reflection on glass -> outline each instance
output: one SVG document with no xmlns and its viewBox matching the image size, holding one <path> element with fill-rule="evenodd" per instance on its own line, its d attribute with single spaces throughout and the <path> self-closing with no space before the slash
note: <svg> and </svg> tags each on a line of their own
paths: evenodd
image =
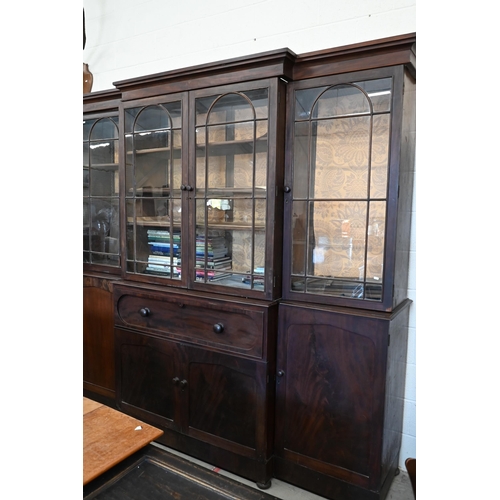
<svg viewBox="0 0 500 500">
<path fill-rule="evenodd" d="M 83 124 L 83 248 L 83 257 L 84 263 L 95 264 L 118 267 L 120 263 L 119 258 L 119 210 L 118 206 L 119 192 L 118 159 L 118 118 L 114 117 L 85 120 Z"/>
<path fill-rule="evenodd" d="M 196 112 L 196 258 L 195 280 L 199 282 L 249 289 L 264 290 L 265 271 L 265 231 L 267 188 L 268 114 L 268 89 L 260 89 L 247 92 L 237 92 L 197 99 L 195 104 Z"/>
<path fill-rule="evenodd" d="M 296 91 L 295 108 L 291 261 L 292 291 L 368 300 L 381 300 L 383 277 L 387 181 L 389 158 L 390 111 L 392 80 L 388 78 L 378 80 L 301 90 Z"/>
</svg>

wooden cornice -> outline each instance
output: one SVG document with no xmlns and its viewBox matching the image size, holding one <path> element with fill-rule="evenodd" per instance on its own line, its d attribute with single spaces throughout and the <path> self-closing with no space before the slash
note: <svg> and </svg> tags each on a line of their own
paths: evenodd
<svg viewBox="0 0 500 500">
<path fill-rule="evenodd" d="M 121 92 L 117 89 L 111 89 L 85 94 L 83 96 L 83 103 L 85 110 L 85 112 L 89 112 L 107 110 L 115 108 L 118 109 L 119 104 L 121 99 Z"/>
<path fill-rule="evenodd" d="M 293 52 L 285 48 L 241 57 L 174 70 L 118 81 L 113 83 L 122 93 L 123 100 L 127 100 L 146 97 L 160 94 L 166 91 L 171 92 L 181 91 L 240 82 L 280 76 L 290 80 L 292 76 L 293 66 L 296 56 Z"/>
<path fill-rule="evenodd" d="M 405 65 L 413 76 L 416 77 L 416 33 L 395 36 L 368 42 L 358 43 L 335 48 L 301 54 L 296 57 L 293 69 L 293 79 L 297 80 L 316 77 L 397 65 Z"/>
</svg>

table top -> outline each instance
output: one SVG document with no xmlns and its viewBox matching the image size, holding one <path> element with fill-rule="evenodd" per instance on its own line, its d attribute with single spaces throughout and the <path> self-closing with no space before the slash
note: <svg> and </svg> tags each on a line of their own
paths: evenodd
<svg viewBox="0 0 500 500">
<path fill-rule="evenodd" d="M 107 406 L 84 397 L 83 402 L 83 484 L 86 484 L 162 435 L 163 431 L 147 424 Z"/>
</svg>

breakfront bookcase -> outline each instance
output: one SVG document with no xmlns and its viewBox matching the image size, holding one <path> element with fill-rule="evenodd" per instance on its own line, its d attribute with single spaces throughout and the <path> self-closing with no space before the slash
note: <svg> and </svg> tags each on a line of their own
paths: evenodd
<svg viewBox="0 0 500 500">
<path fill-rule="evenodd" d="M 114 91 L 84 95 L 84 389 L 124 411 L 165 430 L 161 443 L 250 479 L 266 489 L 274 476 L 331 499 L 383 499 L 398 465 L 402 426 L 409 305 L 407 290 L 415 128 L 415 34 L 299 55 L 285 49 L 116 82 Z"/>
</svg>

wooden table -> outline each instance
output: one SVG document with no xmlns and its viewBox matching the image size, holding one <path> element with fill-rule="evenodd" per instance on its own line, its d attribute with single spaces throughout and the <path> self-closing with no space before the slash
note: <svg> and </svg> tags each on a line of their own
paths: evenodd
<svg viewBox="0 0 500 500">
<path fill-rule="evenodd" d="M 163 431 L 88 398 L 83 398 L 83 486 L 103 473 L 119 463 L 162 435 Z"/>
</svg>

